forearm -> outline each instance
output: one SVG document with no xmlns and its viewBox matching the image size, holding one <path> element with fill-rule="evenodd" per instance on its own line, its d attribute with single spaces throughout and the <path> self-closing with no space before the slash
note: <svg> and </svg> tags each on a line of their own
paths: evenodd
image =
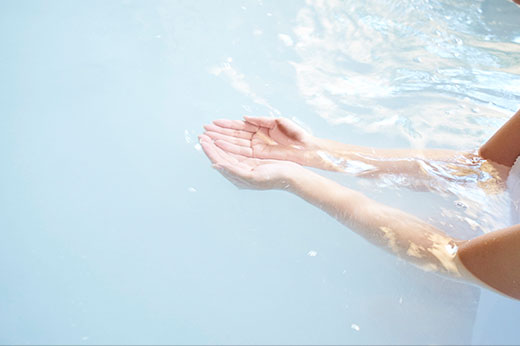
<svg viewBox="0 0 520 346">
<path fill-rule="evenodd" d="M 293 177 L 290 186 L 290 191 L 323 210 L 370 242 L 428 271 L 434 271 L 454 277 L 460 277 L 459 264 L 455 261 L 456 251 L 456 240 L 448 236 L 441 231 L 417 218 L 404 212 L 379 203 L 356 191 L 347 188 L 308 170 L 302 170 L 297 176 Z"/>
<path fill-rule="evenodd" d="M 426 178 L 432 175 L 429 165 L 431 162 L 444 163 L 448 165 L 470 164 L 479 157 L 473 153 L 442 149 L 387 149 L 373 148 L 346 144 L 326 139 L 316 138 L 314 148 L 306 154 L 305 165 L 321 169 L 344 172 L 366 177 L 376 177 L 383 174 L 400 174 L 418 178 Z"/>
</svg>

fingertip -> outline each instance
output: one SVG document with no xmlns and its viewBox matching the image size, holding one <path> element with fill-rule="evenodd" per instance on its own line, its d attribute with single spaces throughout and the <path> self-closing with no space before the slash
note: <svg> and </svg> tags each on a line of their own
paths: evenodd
<svg viewBox="0 0 520 346">
<path fill-rule="evenodd" d="M 217 141 L 214 142 L 216 147 L 219 151 L 225 151 L 225 149 L 226 149 L 224 144 L 222 142 L 224 141 L 219 141 L 217 144 Z"/>
<path fill-rule="evenodd" d="M 201 136 L 205 137 L 206 138 L 210 139 L 212 138 L 211 131 L 208 131 L 204 132 Z"/>
<path fill-rule="evenodd" d="M 217 147 L 225 151 L 228 151 L 229 149 L 230 143 L 224 140 L 220 139 L 216 139 L 214 142 Z"/>
<path fill-rule="evenodd" d="M 229 120 L 227 119 L 215 119 L 217 120 L 213 120 L 212 123 L 213 126 L 217 126 L 219 128 L 227 128 L 229 125 Z"/>
<path fill-rule="evenodd" d="M 218 164 L 214 163 L 216 164 L 212 164 L 212 167 L 216 170 L 220 172 L 222 172 L 224 170 L 224 166 L 223 168 L 222 164 Z"/>
<path fill-rule="evenodd" d="M 198 136 L 199 142 L 199 143 L 204 144 L 211 141 L 209 137 L 205 134 L 201 134 Z"/>
</svg>

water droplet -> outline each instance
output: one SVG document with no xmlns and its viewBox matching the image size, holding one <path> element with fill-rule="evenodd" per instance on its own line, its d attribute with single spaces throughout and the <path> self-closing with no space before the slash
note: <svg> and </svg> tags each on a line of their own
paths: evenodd
<svg viewBox="0 0 520 346">
<path fill-rule="evenodd" d="M 360 331 L 360 329 L 359 325 L 355 324 L 352 324 L 351 327 L 352 329 L 358 332 Z"/>
<path fill-rule="evenodd" d="M 185 140 L 188 144 L 192 142 L 192 140 L 189 132 L 186 128 L 186 130 L 184 130 L 184 134 Z"/>
<path fill-rule="evenodd" d="M 445 248 L 449 254 L 453 256 L 454 255 L 457 253 L 458 247 L 456 244 L 447 244 L 445 247 Z"/>
<path fill-rule="evenodd" d="M 455 204 L 458 208 L 467 209 L 467 206 L 461 201 L 456 201 Z"/>
<path fill-rule="evenodd" d="M 313 257 L 317 256 L 317 251 L 313 250 L 310 251 L 306 254 L 311 257 Z"/>
<path fill-rule="evenodd" d="M 189 186 L 188 191 L 194 193 L 198 191 L 194 188 L 194 187 L 190 187 Z"/>
<path fill-rule="evenodd" d="M 278 33 L 278 38 L 287 46 L 289 47 L 293 45 L 294 43 L 292 39 L 289 35 L 280 33 L 279 35 Z"/>
</svg>

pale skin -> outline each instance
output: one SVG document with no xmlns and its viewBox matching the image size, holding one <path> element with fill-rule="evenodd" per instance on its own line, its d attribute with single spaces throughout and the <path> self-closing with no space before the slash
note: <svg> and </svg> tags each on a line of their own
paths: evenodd
<svg viewBox="0 0 520 346">
<path fill-rule="evenodd" d="M 465 174 L 476 169 L 484 170 L 492 176 L 494 185 L 503 185 L 511 167 L 520 153 L 520 110 L 476 153 L 437 149 L 416 150 L 404 149 L 379 149 L 356 146 L 314 137 L 290 120 L 283 118 L 246 117 L 242 120 L 217 120 L 205 127 L 206 132 L 199 137 L 202 148 L 217 170 L 239 188 L 266 190 L 279 189 L 293 193 L 326 212 L 370 242 L 425 270 L 442 274 L 454 278 L 479 284 L 513 298 L 520 299 L 520 225 L 498 230 L 469 240 L 454 239 L 443 231 L 412 215 L 377 202 L 358 192 L 341 185 L 304 167 L 308 166 L 328 170 L 349 172 L 350 163 L 362 164 L 363 170 L 354 174 L 366 177 L 377 177 L 383 174 L 402 174 L 420 182 L 413 186 L 420 188 L 435 185 L 441 175 L 427 168 L 434 161 L 436 167 L 446 167 L 456 174 Z"/>
</svg>

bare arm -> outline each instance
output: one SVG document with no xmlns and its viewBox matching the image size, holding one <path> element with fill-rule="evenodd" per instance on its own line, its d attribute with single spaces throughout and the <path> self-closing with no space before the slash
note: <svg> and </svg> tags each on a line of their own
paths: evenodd
<svg viewBox="0 0 520 346">
<path fill-rule="evenodd" d="M 479 154 L 485 159 L 490 160 L 505 166 L 512 167 L 515 161 L 520 154 L 520 109 L 516 114 L 503 125 L 479 150 Z"/>
<path fill-rule="evenodd" d="M 458 256 L 461 262 L 464 266 L 477 280 L 494 289 L 513 298 L 520 299 L 520 225 L 514 225 L 514 226 L 492 232 L 464 242 L 460 243 L 459 247 Z"/>
<path fill-rule="evenodd" d="M 476 153 L 439 149 L 379 149 L 346 144 L 313 136 L 288 119 L 278 118 L 246 117 L 245 121 L 235 120 L 216 120 L 213 124 L 205 126 L 207 136 L 213 139 L 218 147 L 228 152 L 254 158 L 285 160 L 295 162 L 301 165 L 327 170 L 338 171 L 369 178 L 385 175 L 392 175 L 399 178 L 395 182 L 406 183 L 407 187 L 418 189 L 431 189 L 442 188 L 444 180 L 458 180 L 463 182 L 478 179 L 482 176 L 487 180 L 481 186 L 493 191 L 498 191 L 497 187 L 504 179 L 507 173 L 502 169 L 483 159 Z M 400 178 L 405 176 L 406 180 Z"/>
<path fill-rule="evenodd" d="M 343 171 L 365 177 L 376 177 L 383 174 L 401 174 L 418 178 L 428 178 L 443 164 L 448 170 L 453 169 L 458 170 L 462 167 L 466 167 L 478 162 L 478 156 L 472 153 L 445 149 L 389 149 L 365 147 L 342 143 L 326 139 L 316 138 L 316 146 L 307 156 L 306 165 L 327 170 Z"/>
<path fill-rule="evenodd" d="M 377 202 L 356 191 L 347 188 L 308 170 L 303 169 L 291 178 L 290 191 L 323 210 L 373 244 L 406 260 L 427 271 L 432 271 L 452 277 L 461 278 L 464 273 L 459 269 L 460 265 L 455 259 L 457 252 L 457 245 L 459 241 L 448 236 L 440 230 L 410 214 Z"/>
<path fill-rule="evenodd" d="M 414 216 L 374 201 L 360 193 L 347 188 L 291 162 L 250 158 L 221 150 L 207 135 L 200 135 L 202 148 L 213 163 L 214 167 L 229 180 L 240 188 L 259 189 L 282 189 L 292 192 L 331 215 L 371 243 L 402 258 L 427 271 L 431 271 L 451 277 L 479 284 L 520 300 L 520 226 L 498 231 L 478 237 L 469 241 L 463 241 L 452 238 L 440 230 Z"/>
<path fill-rule="evenodd" d="M 240 188 L 261 189 L 281 189 L 290 191 L 323 210 L 370 242 L 405 259 L 426 270 L 438 272 L 452 277 L 461 277 L 461 272 L 455 259 L 457 247 L 457 240 L 453 239 L 431 225 L 409 214 L 382 204 L 292 162 L 251 158 L 228 152 L 220 148 L 206 135 L 201 135 L 200 140 L 203 149 L 220 173 Z"/>
<path fill-rule="evenodd" d="M 454 239 L 435 227 L 407 213 L 372 200 L 360 193 L 349 189 L 309 171 L 304 171 L 292 180 L 291 191 L 328 213 L 370 242 L 427 271 L 432 271 L 450 277 L 474 283 L 480 285 L 516 299 L 520 299 L 520 225 L 492 232 L 467 241 Z"/>
<path fill-rule="evenodd" d="M 511 167 L 520 155 L 520 109 L 479 149 L 478 156 L 472 153 L 449 150 L 435 149 L 416 150 L 412 149 L 377 149 L 345 144 L 325 139 L 314 138 L 314 146 L 306 157 L 307 165 L 323 169 L 342 170 L 344 166 L 357 161 L 374 166 L 376 173 L 404 173 L 422 175 L 424 171 L 421 166 L 420 162 L 433 161 L 457 164 L 470 164 L 480 159 L 489 160 L 496 164 Z"/>
</svg>

